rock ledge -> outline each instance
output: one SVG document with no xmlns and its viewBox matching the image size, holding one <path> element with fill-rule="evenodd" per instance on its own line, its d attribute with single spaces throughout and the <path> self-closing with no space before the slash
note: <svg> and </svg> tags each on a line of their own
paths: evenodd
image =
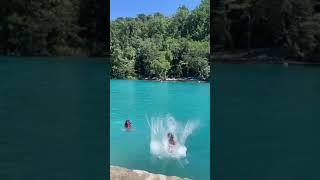
<svg viewBox="0 0 320 180">
<path fill-rule="evenodd" d="M 132 170 L 116 166 L 110 166 L 110 176 L 111 180 L 191 180 L 186 178 L 181 178 L 174 176 L 167 176 L 159 174 L 153 174 L 146 171 L 140 170 Z"/>
</svg>

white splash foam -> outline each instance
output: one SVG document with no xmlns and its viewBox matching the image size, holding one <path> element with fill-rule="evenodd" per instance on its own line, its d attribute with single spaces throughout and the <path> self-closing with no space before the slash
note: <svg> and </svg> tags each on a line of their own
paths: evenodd
<svg viewBox="0 0 320 180">
<path fill-rule="evenodd" d="M 187 157 L 187 147 L 184 145 L 188 137 L 193 131 L 197 126 L 198 123 L 189 121 L 184 125 L 176 121 L 171 115 L 168 115 L 164 117 L 157 117 L 151 118 L 151 122 L 148 121 L 150 128 L 151 137 L 150 148 L 150 153 L 160 158 L 170 158 L 179 159 Z M 169 144 L 167 135 L 169 132 L 173 134 L 175 138 L 176 143 L 175 147 Z"/>
</svg>

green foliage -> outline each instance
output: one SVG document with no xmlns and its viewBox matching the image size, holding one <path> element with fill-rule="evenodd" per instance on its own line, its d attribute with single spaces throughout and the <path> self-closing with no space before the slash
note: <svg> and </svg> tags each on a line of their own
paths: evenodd
<svg viewBox="0 0 320 180">
<path fill-rule="evenodd" d="M 191 74 L 197 78 L 201 79 L 205 79 L 208 78 L 209 74 L 209 69 L 208 60 L 210 53 L 209 44 L 208 42 L 204 42 L 190 41 L 192 42 L 188 42 L 188 48 L 186 52 L 183 56 L 183 59 L 186 66 L 186 71 L 187 75 Z"/>
<path fill-rule="evenodd" d="M 203 0 L 199 7 L 193 11 L 191 13 L 189 17 L 188 16 L 187 29 L 192 39 L 201 41 L 199 40 L 209 39 L 210 25 L 210 7 L 209 0 Z"/>
<path fill-rule="evenodd" d="M 96 21 L 95 8 L 94 4 L 97 2 L 90 0 L 52 0 L 44 1 L 36 0 L 32 1 L 20 0 L 13 0 L 1 2 L 0 7 L 0 53 L 3 55 L 18 55 L 41 56 L 45 56 L 86 55 L 90 55 L 94 50 L 95 35 L 96 31 L 95 25 Z"/>
<path fill-rule="evenodd" d="M 191 12 L 184 6 L 180 7 L 174 15 L 170 17 L 166 17 L 159 13 L 152 15 L 139 14 L 134 18 L 119 18 L 111 22 L 111 43 L 112 65 L 112 78 L 131 78 L 135 77 L 142 78 L 151 78 L 164 79 L 168 77 L 182 78 L 185 77 L 193 77 L 203 79 L 207 79 L 209 75 L 209 66 L 208 62 L 209 54 L 209 0 L 203 0 L 199 6 Z"/>
<path fill-rule="evenodd" d="M 169 23 L 170 23 L 168 30 L 168 31 L 173 37 L 177 38 L 182 37 L 186 37 L 188 31 L 186 25 L 187 25 L 187 21 L 189 16 L 189 10 L 184 6 L 180 7 L 179 6 L 178 10 L 174 16 L 172 17 L 171 18 Z"/>
<path fill-rule="evenodd" d="M 218 40 L 216 44 L 224 47 L 225 49 L 269 48 L 284 48 L 289 50 L 291 58 L 296 58 L 302 60 L 319 60 L 319 51 L 320 47 L 319 32 L 320 23 L 319 18 L 319 5 L 317 0 L 303 0 L 299 1 L 295 0 L 230 0 L 222 2 L 224 3 L 212 13 L 219 17 L 213 22 L 214 29 L 213 33 L 217 40 Z M 225 19 L 223 23 L 219 22 L 219 19 Z"/>
<path fill-rule="evenodd" d="M 151 75 L 157 77 L 155 78 L 165 79 L 167 76 L 167 74 L 171 66 L 169 60 L 170 62 L 170 56 L 167 55 L 167 52 L 159 52 L 157 55 L 156 59 L 154 59 L 151 63 L 149 68 L 150 68 Z"/>
</svg>

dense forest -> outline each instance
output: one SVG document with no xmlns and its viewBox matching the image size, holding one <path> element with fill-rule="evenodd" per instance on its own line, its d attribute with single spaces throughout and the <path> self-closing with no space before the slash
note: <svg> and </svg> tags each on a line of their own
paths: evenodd
<svg viewBox="0 0 320 180">
<path fill-rule="evenodd" d="M 56 56 L 109 54 L 109 49 L 112 56 L 112 78 L 163 78 L 173 77 L 178 78 L 191 77 L 203 79 L 207 79 L 209 72 L 208 60 L 210 47 L 209 42 L 209 30 L 211 26 L 212 42 L 215 51 L 251 50 L 267 48 L 278 49 L 285 54 L 287 58 L 302 61 L 320 61 L 320 0 L 214 0 L 212 12 L 209 7 L 209 0 L 203 0 L 197 8 L 190 10 L 183 6 L 177 9 L 176 13 L 169 17 L 156 13 L 152 15 L 139 14 L 133 18 L 123 17 L 112 21 L 110 26 L 111 44 L 110 48 L 105 44 L 107 38 L 100 33 L 109 34 L 105 28 L 99 32 L 98 23 L 99 10 L 96 0 L 12 0 L 8 1 L 0 1 L 0 55 L 27 56 Z M 210 26 L 209 12 L 211 12 L 212 21 Z"/>
<path fill-rule="evenodd" d="M 111 39 L 112 71 L 112 78 L 126 79 L 141 78 L 155 78 L 159 79 L 174 78 L 183 78 L 190 77 L 200 79 L 207 79 L 209 75 L 209 65 L 208 61 L 210 53 L 210 38 L 209 34 L 210 28 L 210 7 L 209 0 L 203 0 L 199 6 L 192 10 L 190 10 L 184 6 L 178 8 L 175 14 L 169 17 L 164 16 L 160 13 L 156 13 L 152 15 L 139 14 L 135 17 L 121 17 L 111 22 Z"/>
<path fill-rule="evenodd" d="M 284 52 L 287 58 L 303 61 L 320 61 L 320 0 L 223 0 L 216 0 L 212 13 L 213 21 L 212 30 L 215 50 L 220 51 L 244 49 L 267 48 L 281 49 L 281 52 Z"/>
<path fill-rule="evenodd" d="M 101 34 L 101 29 L 97 28 L 97 17 L 101 15 L 99 7 L 96 7 L 96 0 L 90 0 L 10 0 L 0 1 L 0 55 L 28 56 L 56 56 L 79 55 L 83 55 L 87 56 L 99 54 L 103 54 L 102 51 L 106 52 L 105 39 L 99 39 Z M 103 20 L 102 16 L 100 19 Z"/>
</svg>

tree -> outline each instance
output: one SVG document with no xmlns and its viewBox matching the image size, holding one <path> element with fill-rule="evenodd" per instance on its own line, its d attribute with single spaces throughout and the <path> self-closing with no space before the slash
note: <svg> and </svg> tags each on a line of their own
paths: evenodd
<svg viewBox="0 0 320 180">
<path fill-rule="evenodd" d="M 170 67 L 170 59 L 167 59 L 171 56 L 167 54 L 169 52 L 161 52 L 157 55 L 159 55 L 156 59 L 152 61 L 150 65 L 150 69 L 151 75 L 161 79 L 166 79 L 168 71 L 169 71 Z"/>
<path fill-rule="evenodd" d="M 194 77 L 202 79 L 207 79 L 209 76 L 209 65 L 208 61 L 210 53 L 209 48 L 209 43 L 207 42 L 190 41 L 189 43 L 188 41 L 188 48 L 186 52 L 183 56 L 183 60 L 186 64 L 185 69 L 186 75 L 190 77 Z"/>
<path fill-rule="evenodd" d="M 186 77 L 191 76 L 203 79 L 208 78 L 209 31 L 209 0 L 204 0 L 197 8 L 190 13 L 188 9 L 184 6 L 180 7 L 172 17 L 166 17 L 160 13 L 156 13 L 152 15 L 139 14 L 134 18 L 129 18 L 121 17 L 111 22 L 111 42 L 112 64 L 112 78 L 131 78 L 134 76 L 140 78 L 151 78 L 164 79 L 168 77 Z"/>
<path fill-rule="evenodd" d="M 210 7 L 209 0 L 202 0 L 202 3 L 194 10 L 191 13 L 188 17 L 187 24 L 188 33 L 193 40 L 202 40 L 209 36 L 210 25 Z"/>
<path fill-rule="evenodd" d="M 17 55 L 40 56 L 49 56 L 82 55 L 88 55 L 93 54 L 96 49 L 96 32 L 95 28 L 96 20 L 96 10 L 95 6 L 96 2 L 92 0 L 51 0 L 45 1 L 35 0 L 31 1 L 23 0 L 0 1 L 0 52 L 4 55 Z"/>
<path fill-rule="evenodd" d="M 187 35 L 187 30 L 185 26 L 186 26 L 187 20 L 189 15 L 189 11 L 187 7 L 185 6 L 181 6 L 183 7 L 179 7 L 176 14 L 170 19 L 169 30 L 169 34 L 176 38 L 182 37 L 186 37 Z"/>
</svg>

